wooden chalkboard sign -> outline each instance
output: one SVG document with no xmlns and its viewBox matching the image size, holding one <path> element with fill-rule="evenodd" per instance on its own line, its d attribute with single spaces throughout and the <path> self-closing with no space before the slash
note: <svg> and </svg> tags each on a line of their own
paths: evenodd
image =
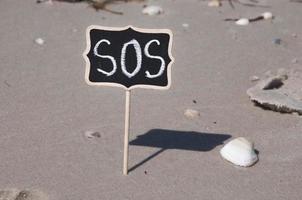
<svg viewBox="0 0 302 200">
<path fill-rule="evenodd" d="M 166 89 L 170 87 L 171 81 L 171 69 L 170 69 L 173 59 L 171 55 L 172 43 L 172 34 L 170 30 L 164 29 L 142 29 L 129 26 L 128 27 L 118 28 L 95 26 L 89 26 L 86 33 L 87 44 L 87 48 L 84 54 L 86 62 L 86 82 L 90 85 L 100 85 L 117 86 L 122 87 L 128 90 L 135 88 L 143 88 Z"/>
<path fill-rule="evenodd" d="M 92 25 L 87 28 L 86 35 L 87 47 L 83 54 L 86 64 L 85 80 L 89 85 L 104 86 L 115 86 L 124 88 L 126 91 L 125 118 L 124 156 L 123 169 L 124 176 L 128 173 L 128 152 L 130 117 L 130 93 L 131 89 L 138 88 L 167 89 L 171 86 L 171 66 L 174 60 L 171 54 L 172 46 L 172 32 L 167 29 L 141 29 L 130 26 L 124 27 L 105 27 Z"/>
</svg>

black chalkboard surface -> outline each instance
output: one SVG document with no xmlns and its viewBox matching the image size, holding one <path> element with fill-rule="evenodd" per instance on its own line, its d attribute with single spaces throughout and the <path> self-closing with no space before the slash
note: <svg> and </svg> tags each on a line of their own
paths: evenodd
<svg viewBox="0 0 302 200">
<path fill-rule="evenodd" d="M 90 85 L 100 85 L 117 86 L 122 87 L 128 90 L 135 88 L 143 88 L 168 89 L 171 84 L 171 65 L 173 61 L 173 58 L 171 54 L 172 44 L 172 31 L 165 29 L 142 29 L 129 26 L 121 28 L 105 27 L 92 25 L 88 27 L 86 33 L 87 47 L 83 55 L 86 61 L 86 72 L 85 76 L 86 82 Z"/>
</svg>

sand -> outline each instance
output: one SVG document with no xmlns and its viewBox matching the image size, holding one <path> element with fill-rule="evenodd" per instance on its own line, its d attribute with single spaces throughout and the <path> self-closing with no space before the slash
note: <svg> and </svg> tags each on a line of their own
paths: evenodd
<svg viewBox="0 0 302 200">
<path fill-rule="evenodd" d="M 34 0 L 0 0 L 0 7 L 0 138 L 0 190 L 14 188 L 43 191 L 50 199 L 65 200 L 127 199 L 132 200 L 166 199 L 180 200 L 189 199 L 218 200 L 241 199 L 249 200 L 262 199 L 287 199 L 296 200 L 301 199 L 302 171 L 302 120 L 300 116 L 264 110 L 254 105 L 246 94 L 246 90 L 255 84 L 248 79 L 252 76 L 260 76 L 269 70 L 301 68 L 302 54 L 301 4 L 278 0 L 261 1 L 270 8 L 244 6 L 236 4 L 234 11 L 225 0 L 221 8 L 209 8 L 206 1 L 192 0 L 151 1 L 147 4 L 161 5 L 165 12 L 157 16 L 146 16 L 141 13 L 144 3 L 134 3 L 111 5 L 111 9 L 124 12 L 123 16 L 102 11 L 96 12 L 83 3 L 75 4 L 64 3 L 36 4 Z M 176 61 L 172 67 L 172 87 L 166 91 L 135 89 L 132 95 L 130 142 L 145 134 L 156 133 L 154 140 L 147 140 L 147 145 L 130 145 L 130 172 L 128 176 L 122 175 L 124 113 L 125 93 L 121 88 L 88 86 L 84 81 L 85 62 L 81 55 L 86 47 L 85 28 L 91 24 L 107 26 L 125 26 L 130 24 L 142 28 L 170 28 L 174 34 L 173 55 Z M 259 162 L 251 168 L 235 167 L 221 158 L 219 152 L 225 142 L 240 136 L 246 137 L 255 143 L 255 147 L 259 152 Z M 222 20 L 226 18 L 253 17 L 270 10 L 275 16 L 274 21 L 259 21 L 243 27 Z M 182 115 L 187 108 L 200 111 L 199 118 L 189 119 Z M 101 137 L 88 138 L 84 135 L 86 131 L 100 132 Z M 37 38 L 45 40 L 42 45 L 34 43 Z M 281 38 L 281 44 L 273 44 L 276 38 Z"/>
</svg>

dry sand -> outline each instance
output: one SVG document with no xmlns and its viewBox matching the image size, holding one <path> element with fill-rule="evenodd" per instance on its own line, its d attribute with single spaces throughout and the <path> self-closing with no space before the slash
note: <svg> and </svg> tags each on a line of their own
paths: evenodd
<svg viewBox="0 0 302 200">
<path fill-rule="evenodd" d="M 109 7 L 125 13 L 121 16 L 102 11 L 96 12 L 85 4 L 56 3 L 52 4 L 36 4 L 34 0 L 0 0 L 0 7 L 0 155 L 0 189 L 15 188 L 41 190 L 54 200 L 91 200 L 112 199 L 147 200 L 163 199 L 180 200 L 189 199 L 218 200 L 241 199 L 249 200 L 262 199 L 282 199 L 300 200 L 302 195 L 302 118 L 295 115 L 267 111 L 253 105 L 245 91 L 254 84 L 248 78 L 254 75 L 261 75 L 269 70 L 301 68 L 302 30 L 302 4 L 279 0 L 262 1 L 271 8 L 241 6 L 237 4 L 234 11 L 225 0 L 221 8 L 209 8 L 206 1 L 188 0 L 149 1 L 163 7 L 164 14 L 157 16 L 146 16 L 141 13 L 143 3 L 118 4 Z M 172 88 L 167 91 L 137 89 L 133 91 L 132 104 L 130 142 L 140 135 L 147 139 L 130 146 L 130 166 L 132 170 L 128 176 L 122 176 L 122 160 L 125 92 L 119 88 L 88 86 L 84 80 L 85 63 L 82 54 L 85 48 L 85 28 L 92 24 L 107 26 L 123 26 L 131 24 L 143 28 L 170 28 L 174 34 L 173 55 L 176 61 L 172 67 Z M 219 152 L 223 142 L 239 136 L 249 137 L 259 152 L 260 161 L 252 168 L 237 168 L 220 158 Z M 254 17 L 265 11 L 270 11 L 276 16 L 273 22 L 261 21 L 240 27 L 231 22 L 224 22 L 223 18 Z M 188 119 L 182 114 L 186 108 L 197 109 L 201 115 L 195 119 Z M 98 131 L 102 137 L 86 138 L 85 131 Z M 34 41 L 37 37 L 45 40 L 44 45 L 38 45 Z M 272 43 L 275 38 L 281 38 L 280 45 Z M 301 62 L 292 63 L 293 58 Z"/>
</svg>

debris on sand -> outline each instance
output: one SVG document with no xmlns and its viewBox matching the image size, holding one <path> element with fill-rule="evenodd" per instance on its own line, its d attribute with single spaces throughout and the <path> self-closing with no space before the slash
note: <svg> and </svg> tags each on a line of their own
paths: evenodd
<svg viewBox="0 0 302 200">
<path fill-rule="evenodd" d="M 40 38 L 37 38 L 34 40 L 36 44 L 41 45 L 43 45 L 45 43 L 44 39 Z"/>
<path fill-rule="evenodd" d="M 211 7 L 220 7 L 222 5 L 220 0 L 212 0 L 208 2 L 208 6 Z"/>
<path fill-rule="evenodd" d="M 48 197 L 46 195 L 39 191 L 35 191 L 23 190 L 25 191 L 21 191 L 15 199 L 16 200 L 48 200 Z"/>
<path fill-rule="evenodd" d="M 253 165 L 258 161 L 258 157 L 254 149 L 254 144 L 243 137 L 239 137 L 239 138 L 234 139 L 227 143 L 220 151 L 221 156 L 226 160 L 236 165 L 243 167 L 248 167 Z"/>
<path fill-rule="evenodd" d="M 236 3 L 244 6 L 255 7 L 268 7 L 264 5 L 259 5 L 257 0 L 247 0 L 243 1 L 237 0 L 228 0 L 228 2 L 231 8 L 235 9 L 235 8 L 234 4 Z M 208 2 L 208 6 L 211 7 L 218 7 L 222 5 L 222 0 L 211 0 Z"/>
<path fill-rule="evenodd" d="M 146 6 L 142 11 L 143 14 L 152 16 L 162 14 L 163 12 L 163 11 L 162 7 L 153 5 L 149 6 Z"/>
<path fill-rule="evenodd" d="M 84 135 L 86 135 L 84 136 L 90 139 L 93 138 L 100 138 L 101 136 L 102 135 L 98 132 L 94 131 L 85 131 Z"/>
<path fill-rule="evenodd" d="M 186 109 L 184 112 L 184 114 L 186 117 L 191 119 L 199 117 L 200 115 L 199 111 L 192 109 Z"/>
<path fill-rule="evenodd" d="M 133 1 L 140 2 L 146 1 L 144 0 L 38 0 L 35 2 L 39 3 L 48 2 L 56 1 L 60 2 L 75 3 L 85 2 L 89 4 L 89 6 L 90 6 L 96 10 L 96 11 L 101 10 L 107 11 L 112 13 L 115 14 L 121 15 L 123 14 L 122 12 L 114 11 L 108 8 L 107 6 L 110 4 L 112 4 L 120 2 L 125 2 L 125 3 Z"/>
<path fill-rule="evenodd" d="M 268 76 L 264 79 L 260 81 L 253 87 L 247 90 L 247 93 L 251 100 L 257 103 L 255 104 L 264 108 L 283 113 L 293 113 L 295 112 L 302 115 L 302 71 L 293 71 L 293 70 L 289 72 L 283 69 L 279 69 L 277 75 Z"/>
<path fill-rule="evenodd" d="M 240 25 L 242 26 L 247 25 L 251 22 L 254 22 L 262 20 L 272 20 L 274 18 L 272 13 L 270 12 L 265 12 L 263 13 L 259 16 L 252 18 L 227 18 L 223 20 L 226 21 L 234 21 L 236 25 Z"/>
<path fill-rule="evenodd" d="M 23 190 L 21 191 L 17 189 L 9 189 L 7 190 L 1 190 L 0 193 L 0 200 L 48 200 L 48 198 L 43 192 L 36 190 Z"/>
</svg>

